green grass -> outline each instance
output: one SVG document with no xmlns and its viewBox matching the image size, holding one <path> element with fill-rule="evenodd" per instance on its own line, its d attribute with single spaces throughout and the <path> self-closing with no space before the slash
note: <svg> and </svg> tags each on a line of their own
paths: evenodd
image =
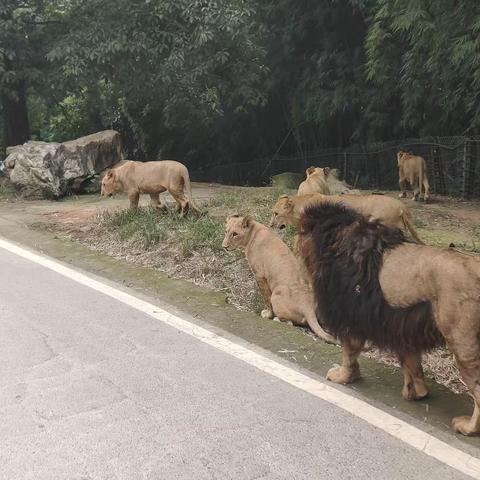
<svg viewBox="0 0 480 480">
<path fill-rule="evenodd" d="M 168 213 L 160 212 L 150 208 L 141 208 L 135 211 L 129 209 L 113 212 L 105 212 L 102 219 L 103 223 L 117 234 L 121 241 L 133 242 L 140 245 L 147 250 L 163 243 L 175 244 L 179 245 L 182 256 L 189 257 L 197 250 L 207 248 L 214 252 L 220 252 L 225 229 L 225 218 L 227 214 L 236 213 L 249 216 L 262 223 L 268 225 L 270 220 L 272 206 L 280 195 L 285 193 L 278 189 L 264 189 L 259 192 L 254 192 L 250 189 L 239 188 L 234 190 L 216 195 L 203 207 L 211 213 L 200 216 L 190 214 L 183 218 L 177 213 L 170 209 Z M 282 232 L 282 237 L 291 246 L 294 233 L 293 229 L 289 227 Z"/>
<path fill-rule="evenodd" d="M 12 196 L 15 194 L 15 190 L 13 186 L 9 185 L 0 185 L 0 196 Z"/>
<path fill-rule="evenodd" d="M 142 208 L 137 211 L 127 210 L 104 214 L 104 221 L 106 225 L 113 228 L 122 240 L 128 240 L 141 243 L 146 250 L 162 242 L 171 241 L 179 242 L 183 256 L 191 256 L 196 249 L 207 247 L 214 251 L 220 250 L 224 234 L 224 225 L 221 221 L 205 215 L 201 216 L 189 215 L 183 218 L 175 212 L 162 213 L 150 208 Z"/>
</svg>

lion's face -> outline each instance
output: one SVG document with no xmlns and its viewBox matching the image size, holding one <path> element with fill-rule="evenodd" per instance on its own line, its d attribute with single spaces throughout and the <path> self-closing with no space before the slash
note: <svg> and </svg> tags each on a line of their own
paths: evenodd
<svg viewBox="0 0 480 480">
<path fill-rule="evenodd" d="M 287 225 L 291 223 L 293 211 L 293 200 L 287 196 L 283 196 L 278 199 L 272 210 L 272 215 L 270 223 L 270 227 L 281 229 L 285 228 Z"/>
<path fill-rule="evenodd" d="M 121 188 L 115 174 L 114 170 L 108 170 L 105 175 L 102 181 L 101 188 L 101 196 L 110 197 Z"/>
<path fill-rule="evenodd" d="M 248 242 L 249 236 L 251 229 L 251 222 L 250 218 L 233 215 L 227 218 L 226 229 L 226 233 L 222 245 L 223 248 L 228 251 L 234 250 L 241 247 L 245 247 Z"/>
</svg>

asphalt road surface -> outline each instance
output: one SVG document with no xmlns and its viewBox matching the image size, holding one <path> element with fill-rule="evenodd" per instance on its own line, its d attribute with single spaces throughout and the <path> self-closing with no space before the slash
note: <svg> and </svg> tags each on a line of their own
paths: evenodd
<svg viewBox="0 0 480 480">
<path fill-rule="evenodd" d="M 349 413 L 292 386 L 108 296 L 0 248 L 0 478 L 5 480 L 176 479 L 402 479 L 453 479 L 470 478 Z"/>
</svg>

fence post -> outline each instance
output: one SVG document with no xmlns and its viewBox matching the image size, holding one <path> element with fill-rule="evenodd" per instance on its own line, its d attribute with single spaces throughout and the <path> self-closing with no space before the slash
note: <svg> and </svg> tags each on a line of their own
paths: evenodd
<svg viewBox="0 0 480 480">
<path fill-rule="evenodd" d="M 465 138 L 464 142 L 463 155 L 462 170 L 463 168 L 462 175 L 461 196 L 464 198 L 468 198 L 470 195 L 470 165 L 470 161 L 471 155 L 470 157 L 469 139 Z"/>
<path fill-rule="evenodd" d="M 347 177 L 348 161 L 348 156 L 347 152 L 344 152 L 343 157 L 343 179 L 348 183 Z"/>
<path fill-rule="evenodd" d="M 433 179 L 434 181 L 434 186 L 433 193 L 442 195 L 446 194 L 446 187 L 443 168 L 442 160 L 438 153 L 438 150 L 436 146 L 432 146 L 432 155 L 434 175 Z"/>
</svg>

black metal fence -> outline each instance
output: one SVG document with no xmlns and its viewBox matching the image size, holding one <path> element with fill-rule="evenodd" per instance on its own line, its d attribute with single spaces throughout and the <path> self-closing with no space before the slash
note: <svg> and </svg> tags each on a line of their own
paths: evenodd
<svg viewBox="0 0 480 480">
<path fill-rule="evenodd" d="M 348 183 L 357 188 L 398 189 L 398 171 L 396 154 L 399 149 L 410 151 L 425 158 L 432 193 L 469 198 L 480 197 L 480 136 L 476 137 L 429 137 L 362 146 L 353 146 L 347 149 L 334 149 L 309 152 L 296 156 L 282 156 L 278 155 L 234 164 L 213 164 L 204 166 L 190 173 L 193 180 L 252 186 L 269 184 L 271 176 L 285 172 L 304 172 L 310 165 L 325 166 L 339 169 Z"/>
</svg>

